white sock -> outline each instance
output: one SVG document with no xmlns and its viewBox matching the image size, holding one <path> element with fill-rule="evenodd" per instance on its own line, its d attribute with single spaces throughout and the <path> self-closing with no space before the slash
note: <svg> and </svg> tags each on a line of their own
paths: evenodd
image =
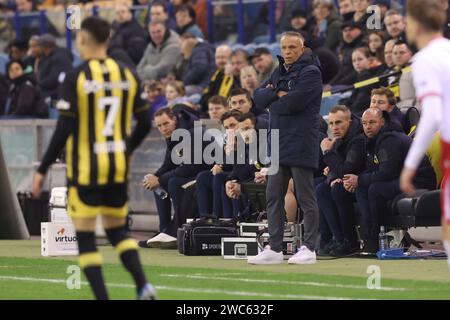
<svg viewBox="0 0 450 320">
<path fill-rule="evenodd" d="M 444 240 L 443 243 L 447 256 L 447 261 L 450 268 L 450 242 L 448 240 Z"/>
</svg>

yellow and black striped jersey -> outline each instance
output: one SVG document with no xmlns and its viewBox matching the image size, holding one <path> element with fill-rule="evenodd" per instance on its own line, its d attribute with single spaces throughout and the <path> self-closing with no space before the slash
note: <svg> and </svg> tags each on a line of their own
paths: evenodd
<svg viewBox="0 0 450 320">
<path fill-rule="evenodd" d="M 85 62 L 66 76 L 61 87 L 60 100 L 56 103 L 61 117 L 71 117 L 76 119 L 76 125 L 73 132 L 69 135 L 66 145 L 66 156 L 68 184 L 83 187 L 105 186 L 126 183 L 128 171 L 127 142 L 131 133 L 131 122 L 133 113 L 147 112 L 147 107 L 141 99 L 138 78 L 127 68 L 110 58 L 103 60 L 92 59 Z"/>
</svg>

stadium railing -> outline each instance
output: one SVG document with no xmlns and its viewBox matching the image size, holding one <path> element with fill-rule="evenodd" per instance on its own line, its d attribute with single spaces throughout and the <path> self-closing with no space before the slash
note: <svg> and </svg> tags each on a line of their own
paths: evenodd
<svg viewBox="0 0 450 320">
<path fill-rule="evenodd" d="M 56 124 L 56 120 L 29 119 L 31 120 L 0 120 L 0 142 L 4 152 L 5 160 L 10 179 L 12 189 L 14 193 L 31 190 L 32 178 L 40 160 L 47 147 L 53 133 Z M 156 207 L 154 202 L 154 198 L 150 191 L 146 190 L 141 186 L 141 182 L 145 174 L 156 171 L 162 162 L 164 157 L 166 143 L 157 130 L 152 130 L 151 132 L 133 155 L 131 169 L 131 179 L 129 184 L 130 210 L 133 212 L 149 214 L 150 213 L 156 213 Z M 64 164 L 57 164 L 52 166 L 47 178 L 45 186 L 48 191 L 53 187 L 64 186 L 66 182 L 65 179 L 65 168 Z"/>
</svg>

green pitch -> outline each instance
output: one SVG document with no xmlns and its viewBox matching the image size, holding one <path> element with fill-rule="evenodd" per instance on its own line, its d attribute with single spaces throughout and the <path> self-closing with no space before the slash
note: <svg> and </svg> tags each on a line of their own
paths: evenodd
<svg viewBox="0 0 450 320">
<path fill-rule="evenodd" d="M 196 299 L 215 300 L 238 299 L 402 299 L 450 299 L 450 271 L 445 260 L 423 260 L 381 261 L 374 259 L 351 259 L 321 260 L 315 265 L 298 266 L 285 264 L 274 266 L 250 266 L 243 260 L 224 260 L 220 257 L 188 257 L 180 255 L 174 250 L 142 249 L 140 252 L 147 276 L 156 287 L 160 299 Z M 36 241 L 0 241 L 0 299 L 92 299 L 92 294 L 83 276 L 80 289 L 67 289 L 67 279 L 70 286 L 73 273 L 67 273 L 71 266 L 76 266 L 76 257 L 44 258 L 40 256 L 40 243 Z M 99 246 L 100 250 L 104 257 L 104 274 L 111 299 L 135 299 L 135 291 L 131 278 L 120 265 L 115 253 L 109 246 Z M 367 284 L 369 276 L 368 269 L 379 268 L 381 276 L 379 289 L 368 289 Z M 377 282 L 369 280 L 372 285 Z"/>
</svg>

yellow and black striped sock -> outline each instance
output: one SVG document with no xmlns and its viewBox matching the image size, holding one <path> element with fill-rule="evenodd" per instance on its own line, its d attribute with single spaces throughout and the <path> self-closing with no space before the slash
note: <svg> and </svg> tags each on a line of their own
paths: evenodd
<svg viewBox="0 0 450 320">
<path fill-rule="evenodd" d="M 77 237 L 79 252 L 79 265 L 83 270 L 94 294 L 97 300 L 107 300 L 108 296 L 105 284 L 103 279 L 101 267 L 102 263 L 102 257 L 100 253 L 96 250 L 95 236 L 95 232 L 77 232 Z"/>
<path fill-rule="evenodd" d="M 137 287 L 138 294 L 144 286 L 148 282 L 143 271 L 142 267 L 137 250 L 138 248 L 136 241 L 128 237 L 127 233 L 124 226 L 116 228 L 106 229 L 105 231 L 110 242 L 115 247 L 116 251 L 119 255 L 124 266 L 132 275 Z"/>
</svg>

